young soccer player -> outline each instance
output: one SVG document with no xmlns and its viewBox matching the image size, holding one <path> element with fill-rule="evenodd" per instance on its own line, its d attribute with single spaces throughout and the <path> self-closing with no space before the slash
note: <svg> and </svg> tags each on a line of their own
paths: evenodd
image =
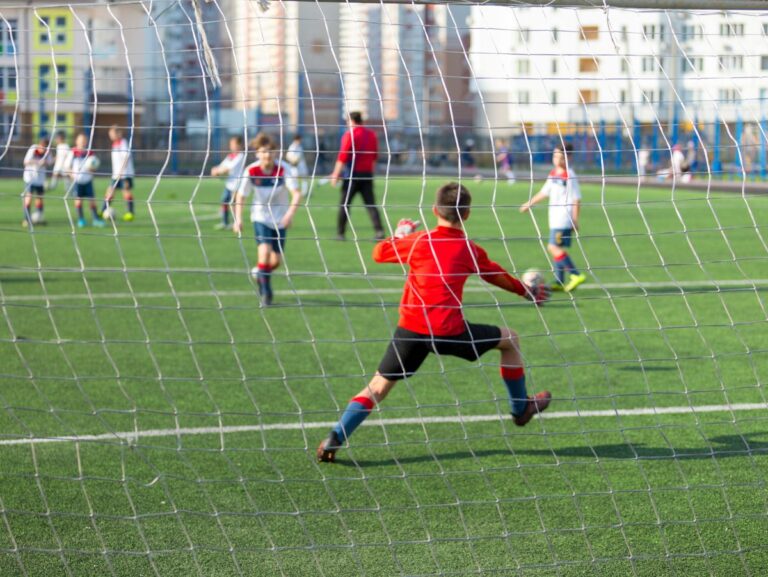
<svg viewBox="0 0 768 577">
<path fill-rule="evenodd" d="M 221 198 L 221 222 L 214 227 L 217 230 L 225 230 L 230 228 L 230 205 L 232 201 L 233 195 L 237 193 L 241 183 L 241 178 L 245 162 L 245 154 L 243 150 L 243 139 L 239 136 L 232 136 L 229 141 L 229 148 L 230 152 L 222 162 L 211 169 L 211 176 L 227 176 L 225 188 Z"/>
<path fill-rule="evenodd" d="M 24 219 L 21 224 L 28 228 L 31 224 L 40 225 L 45 224 L 43 213 L 44 209 L 43 196 L 45 192 L 46 170 L 50 165 L 49 141 L 46 136 L 41 136 L 37 144 L 30 147 L 25 155 L 23 163 L 24 168 L 23 179 L 25 186 L 23 200 Z M 33 200 L 35 207 L 33 212 L 31 209 Z"/>
<path fill-rule="evenodd" d="M 122 188 L 123 198 L 127 204 L 127 211 L 123 216 L 124 221 L 129 222 L 134 220 L 134 213 L 133 180 L 135 174 L 133 160 L 128 140 L 124 138 L 122 129 L 114 124 L 109 130 L 109 136 L 111 143 L 112 180 L 107 189 L 102 209 L 102 214 L 110 207 L 116 190 Z"/>
<path fill-rule="evenodd" d="M 62 131 L 58 131 L 54 138 L 54 143 L 56 148 L 54 165 L 53 166 L 51 179 L 48 186 L 48 190 L 54 190 L 58 185 L 59 178 L 65 179 L 68 178 L 67 164 L 69 157 L 70 147 L 66 140 L 66 134 Z"/>
<path fill-rule="evenodd" d="M 306 195 L 308 190 L 308 183 L 307 179 L 309 172 L 302 143 L 302 138 L 300 134 L 296 134 L 288 148 L 285 158 L 290 165 L 294 167 L 299 184 L 300 189 L 303 195 Z"/>
<path fill-rule="evenodd" d="M 94 173 L 89 159 L 93 157 L 93 153 L 88 148 L 88 137 L 82 133 L 77 135 L 74 148 L 69 153 L 65 166 L 69 176 L 74 183 L 75 205 L 78 215 L 77 227 L 82 228 L 88 225 L 84 215 L 83 201 L 87 199 L 90 204 L 93 226 L 104 228 L 105 224 L 98 213 L 93 186 Z"/>
<path fill-rule="evenodd" d="M 510 185 L 514 184 L 516 180 L 515 174 L 513 169 L 514 159 L 510 150 L 503 140 L 500 139 L 496 141 L 496 160 L 500 171 L 507 179 L 507 183 Z"/>
<path fill-rule="evenodd" d="M 550 290 L 571 292 L 586 281 L 586 275 L 579 272 L 566 250 L 571 244 L 573 233 L 578 230 L 581 194 L 576 173 L 568 162 L 567 155 L 572 152 L 572 144 L 566 143 L 564 147 L 560 145 L 556 146 L 553 155 L 553 167 L 542 189 L 527 202 L 520 207 L 520 212 L 525 213 L 545 198 L 549 198 L 549 221 L 550 235 L 547 248 L 554 261 L 556 282 L 550 286 Z"/>
<path fill-rule="evenodd" d="M 518 426 L 525 426 L 534 415 L 546 410 L 552 395 L 545 390 L 532 397 L 527 396 L 523 363 L 517 334 L 508 328 L 470 323 L 463 318 L 462 297 L 464 285 L 469 275 L 478 274 L 485 281 L 540 304 L 548 298 L 549 292 L 547 286 L 527 287 L 490 259 L 485 251 L 465 236 L 464 223 L 470 215 L 471 194 L 463 185 L 451 182 L 438 189 L 433 211 L 437 218 L 437 227 L 431 230 L 413 233 L 419 223 L 404 219 L 399 222 L 394 237 L 379 242 L 374 248 L 373 259 L 380 263 L 405 263 L 410 267 L 400 306 L 400 319 L 392 340 L 375 374 L 367 386 L 350 401 L 339 421 L 317 448 L 318 461 L 333 462 L 336 453 L 377 404 L 382 402 L 399 380 L 413 375 L 430 353 L 456 356 L 472 362 L 491 349 L 499 349 L 501 357 L 501 375 L 508 392 L 513 422 Z"/>
<path fill-rule="evenodd" d="M 273 300 L 273 291 L 271 285 L 271 274 L 280 264 L 285 247 L 286 231 L 291 225 L 301 199 L 301 194 L 292 169 L 288 164 L 276 161 L 275 157 L 274 142 L 266 135 L 260 134 L 255 138 L 254 145 L 257 161 L 246 167 L 236 196 L 233 229 L 235 233 L 241 233 L 243 225 L 242 214 L 244 202 L 250 198 L 250 220 L 253 224 L 258 253 L 257 266 L 252 269 L 252 275 L 257 279 L 262 306 L 270 306 Z"/>
</svg>

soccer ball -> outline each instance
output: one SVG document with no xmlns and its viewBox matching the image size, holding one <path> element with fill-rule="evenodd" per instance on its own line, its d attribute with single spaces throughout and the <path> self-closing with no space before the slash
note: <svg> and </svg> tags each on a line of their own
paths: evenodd
<svg viewBox="0 0 768 577">
<path fill-rule="evenodd" d="M 483 181 L 483 177 L 482 174 L 478 174 L 480 173 L 474 175 L 474 181 L 478 183 L 479 183 Z"/>
<path fill-rule="evenodd" d="M 100 159 L 96 156 L 92 155 L 87 157 L 84 166 L 85 169 L 90 172 L 94 172 L 98 170 L 100 166 Z"/>
<path fill-rule="evenodd" d="M 523 283 L 530 288 L 536 287 L 545 284 L 543 275 L 540 270 L 533 269 L 529 269 L 523 274 L 522 279 Z"/>
<path fill-rule="evenodd" d="M 43 214 L 39 211 L 36 210 L 30 214 L 30 220 L 32 224 L 38 224 L 42 222 L 43 220 Z"/>
<path fill-rule="evenodd" d="M 108 208 L 105 208 L 101 215 L 104 220 L 110 220 L 114 218 L 115 214 L 114 209 L 110 207 L 106 207 Z"/>
</svg>

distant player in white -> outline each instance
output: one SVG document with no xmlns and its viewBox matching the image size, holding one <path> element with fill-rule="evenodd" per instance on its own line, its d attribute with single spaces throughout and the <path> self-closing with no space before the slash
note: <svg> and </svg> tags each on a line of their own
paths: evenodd
<svg viewBox="0 0 768 577">
<path fill-rule="evenodd" d="M 110 208 L 116 189 L 123 189 L 123 198 L 127 204 L 127 211 L 123 216 L 123 220 L 127 222 L 134 220 L 133 180 L 135 173 L 132 155 L 128 140 L 124 138 L 122 129 L 114 124 L 109 130 L 109 137 L 112 144 L 111 149 L 112 179 L 107 189 L 102 209 L 102 214 Z"/>
<path fill-rule="evenodd" d="M 45 190 L 45 186 L 47 167 L 51 166 L 51 155 L 48 149 L 49 141 L 46 136 L 41 136 L 37 144 L 30 147 L 25 155 L 23 163 L 24 168 L 23 179 L 25 186 L 23 196 L 23 205 L 24 219 L 21 224 L 26 228 L 33 224 L 45 224 L 43 213 L 44 208 L 43 197 Z M 34 199 L 34 212 L 30 211 Z"/>
<path fill-rule="evenodd" d="M 243 228 L 243 205 L 247 202 L 250 206 L 250 221 L 253 227 L 258 250 L 257 265 L 252 272 L 258 283 L 262 306 L 268 306 L 272 304 L 273 293 L 271 285 L 271 273 L 281 262 L 284 252 L 286 237 L 286 229 L 290 227 L 301 200 L 301 193 L 298 187 L 293 168 L 289 164 L 275 160 L 275 145 L 267 135 L 258 135 L 254 142 L 254 149 L 258 160 L 245 168 L 235 203 L 234 232 L 239 234 Z"/>
<path fill-rule="evenodd" d="M 75 205 L 78 215 L 77 227 L 82 228 L 88 225 L 84 215 L 83 201 L 88 199 L 94 227 L 104 227 L 106 223 L 100 218 L 97 208 L 93 186 L 95 157 L 88 147 L 88 137 L 81 133 L 76 137 L 75 144 L 68 155 L 65 167 L 73 183 L 75 199 Z"/>
<path fill-rule="evenodd" d="M 578 229 L 581 195 L 577 175 L 567 160 L 566 155 L 572 152 L 572 145 L 566 142 L 565 146 L 558 145 L 553 152 L 553 168 L 550 172 L 546 182 L 540 191 L 519 209 L 521 213 L 528 212 L 530 208 L 544 199 L 549 197 L 549 219 L 550 235 L 547 248 L 554 261 L 556 281 L 550 289 L 570 292 L 586 281 L 586 275 L 579 273 L 565 248 L 570 247 L 573 233 Z M 567 272 L 569 274 L 568 279 L 564 278 Z"/>
<path fill-rule="evenodd" d="M 294 136 L 285 156 L 285 160 L 295 168 L 295 172 L 298 179 L 300 188 L 302 195 L 306 195 L 308 188 L 308 180 L 309 172 L 302 143 L 302 136 L 298 134 Z"/>
<path fill-rule="evenodd" d="M 53 166 L 51 179 L 48 185 L 48 190 L 53 190 L 57 187 L 59 178 L 68 179 L 66 166 L 70 151 L 70 147 L 66 140 L 66 134 L 62 131 L 58 131 L 54 138 L 55 149 L 56 148 L 54 165 Z"/>
<path fill-rule="evenodd" d="M 213 167 L 211 170 L 211 176 L 227 176 L 225 188 L 221 198 L 221 222 L 215 226 L 215 230 L 224 230 L 230 228 L 230 208 L 233 198 L 240 186 L 242 174 L 245 163 L 245 154 L 243 150 L 243 139 L 239 136 L 232 136 L 229 141 L 229 153 L 219 165 Z"/>
</svg>

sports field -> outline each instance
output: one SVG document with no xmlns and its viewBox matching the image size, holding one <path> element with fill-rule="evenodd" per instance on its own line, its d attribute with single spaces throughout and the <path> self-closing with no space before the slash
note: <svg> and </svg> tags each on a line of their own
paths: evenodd
<svg viewBox="0 0 768 577">
<path fill-rule="evenodd" d="M 137 220 L 102 229 L 75 229 L 60 189 L 46 199 L 48 226 L 22 230 L 19 181 L 0 181 L 0 297 L 5 321 L 0 324 L 0 575 L 316 576 L 471 575 L 559 576 L 764 575 L 768 572 L 768 404 L 768 314 L 768 196 L 583 186 L 582 232 L 571 254 L 591 277 L 574 295 L 558 294 L 542 309 L 474 280 L 466 292 L 466 317 L 473 321 L 508 325 L 520 332 L 531 391 L 549 388 L 555 397 L 548 414 L 522 429 L 512 426 L 494 352 L 475 365 L 451 358 L 430 358 L 416 377 L 400 384 L 332 465 L 316 463 L 314 449 L 345 405 L 374 372 L 395 325 L 404 272 L 399 266 L 373 264 L 370 222 L 359 203 L 351 215 L 358 240 L 334 241 L 337 190 L 316 186 L 289 232 L 285 267 L 274 279 L 276 307 L 261 309 L 249 271 L 256 251 L 252 236 L 213 231 L 222 182 L 165 177 L 137 180 Z M 516 208 L 530 196 L 528 184 L 507 185 L 469 182 L 475 201 L 467 232 L 510 272 L 549 267 L 541 237 L 547 232 L 546 206 L 521 216 Z M 407 215 L 433 224 L 430 207 L 438 180 L 392 178 L 376 182 L 389 224 Z"/>
</svg>

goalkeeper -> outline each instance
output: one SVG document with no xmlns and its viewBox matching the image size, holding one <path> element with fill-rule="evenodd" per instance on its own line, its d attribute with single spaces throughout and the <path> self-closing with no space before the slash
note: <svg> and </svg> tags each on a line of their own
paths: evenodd
<svg viewBox="0 0 768 577">
<path fill-rule="evenodd" d="M 516 425 L 523 426 L 536 414 L 546 410 L 552 395 L 545 390 L 532 397 L 527 396 L 524 369 L 517 334 L 508 328 L 468 323 L 462 314 L 462 296 L 464 284 L 470 275 L 477 274 L 485 281 L 540 304 L 548 298 L 550 290 L 544 285 L 527 287 L 490 259 L 485 251 L 465 236 L 464 222 L 470 215 L 471 194 L 465 187 L 457 183 L 447 183 L 438 190 L 433 211 L 437 218 L 437 227 L 431 230 L 413 233 L 420 223 L 407 220 L 400 221 L 393 237 L 379 242 L 374 248 L 373 257 L 376 262 L 406 264 L 410 267 L 401 302 L 398 327 L 376 373 L 368 385 L 350 401 L 337 424 L 317 449 L 318 461 L 333 462 L 337 451 L 370 413 L 374 405 L 383 401 L 398 381 L 414 374 L 430 353 L 456 356 L 474 362 L 489 350 L 496 349 L 501 353 L 501 375 L 507 388 L 513 420 Z"/>
</svg>

